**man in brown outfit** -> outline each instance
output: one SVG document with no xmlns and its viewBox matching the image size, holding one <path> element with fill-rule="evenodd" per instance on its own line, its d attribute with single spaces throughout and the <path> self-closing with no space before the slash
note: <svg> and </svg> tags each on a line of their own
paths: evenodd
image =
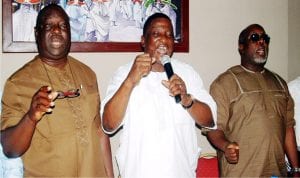
<svg viewBox="0 0 300 178">
<path fill-rule="evenodd" d="M 103 132 L 101 128 L 100 113 L 100 100 L 97 83 L 96 75 L 89 67 L 68 55 L 71 43 L 70 25 L 68 16 L 60 6 L 54 4 L 50 4 L 42 9 L 38 16 L 35 31 L 36 38 L 39 54 L 33 59 L 12 75 L 6 82 L 2 99 L 1 134 L 1 141 L 4 153 L 9 157 L 16 157 L 21 156 L 24 164 L 24 177 L 113 177 L 111 154 L 109 139 Z"/>
<path fill-rule="evenodd" d="M 285 163 L 285 154 L 287 155 L 295 173 L 294 176 L 299 175 L 299 163 L 297 159 L 297 154 L 294 129 L 295 121 L 293 117 L 294 113 L 294 104 L 288 90 L 286 82 L 278 75 L 270 71 L 264 67 L 267 61 L 270 38 L 265 32 L 262 26 L 254 24 L 249 26 L 240 33 L 239 40 L 239 52 L 241 56 L 241 65 L 232 67 L 218 77 L 211 85 L 210 92 L 217 104 L 217 130 L 209 131 L 208 136 L 209 140 L 218 148 L 218 154 L 221 176 L 228 177 L 257 177 L 286 176 L 287 174 Z"/>
</svg>

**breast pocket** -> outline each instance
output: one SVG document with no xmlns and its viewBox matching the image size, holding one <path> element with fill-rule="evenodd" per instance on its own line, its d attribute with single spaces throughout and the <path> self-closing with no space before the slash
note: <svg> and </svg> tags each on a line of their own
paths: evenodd
<svg viewBox="0 0 300 178">
<path fill-rule="evenodd" d="M 81 102 L 82 112 L 84 116 L 87 120 L 92 121 L 96 118 L 96 115 L 100 113 L 100 97 L 98 91 L 97 85 L 87 85 L 82 89 Z M 99 122 L 97 121 L 97 123 L 101 123 Z"/>
<path fill-rule="evenodd" d="M 280 116 L 280 118 L 286 118 L 287 112 L 287 106 L 288 98 L 285 92 L 283 91 L 275 91 L 277 92 L 273 92 L 272 97 L 274 98 L 270 101 L 273 103 L 271 103 L 274 108 L 273 108 Z"/>
</svg>

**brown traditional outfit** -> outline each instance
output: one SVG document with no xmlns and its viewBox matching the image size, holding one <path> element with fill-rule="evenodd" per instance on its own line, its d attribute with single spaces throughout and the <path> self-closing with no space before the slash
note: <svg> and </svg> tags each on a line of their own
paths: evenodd
<svg viewBox="0 0 300 178">
<path fill-rule="evenodd" d="M 51 114 L 45 114 L 42 119 L 38 122 L 29 148 L 22 157 L 24 165 L 24 176 L 45 177 L 106 177 L 103 158 L 100 146 L 100 140 L 97 132 L 100 127 L 100 117 L 99 113 L 100 101 L 98 90 L 96 75 L 91 69 L 82 63 L 68 56 L 68 62 L 62 70 L 42 63 L 41 59 L 38 56 L 28 63 L 10 77 L 6 82 L 2 100 L 2 107 L 1 130 L 13 126 L 17 124 L 28 110 L 30 106 L 32 97 L 37 90 L 42 86 L 51 86 L 53 91 L 67 91 L 71 89 L 80 89 L 80 96 L 73 98 L 55 99 L 55 107 Z"/>
<path fill-rule="evenodd" d="M 294 105 L 290 95 L 285 81 L 277 75 L 266 69 L 261 72 L 253 72 L 246 69 L 241 66 L 235 66 L 219 76 L 211 85 L 211 94 L 217 103 L 218 111 L 218 116 L 217 123 L 218 129 L 224 131 L 226 137 L 229 141 L 238 143 L 240 148 L 239 153 L 239 162 L 236 164 L 229 164 L 226 160 L 224 153 L 219 151 L 219 162 L 221 170 L 221 176 L 228 177 L 247 177 L 270 176 L 274 175 L 279 176 L 286 176 L 286 171 L 284 146 L 286 129 L 295 125 L 293 117 L 293 109 Z"/>
</svg>

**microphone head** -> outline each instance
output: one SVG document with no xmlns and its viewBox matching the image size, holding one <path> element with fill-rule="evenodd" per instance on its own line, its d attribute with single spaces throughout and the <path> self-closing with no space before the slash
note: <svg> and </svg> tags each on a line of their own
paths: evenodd
<svg viewBox="0 0 300 178">
<path fill-rule="evenodd" d="M 170 63 L 171 61 L 170 57 L 167 55 L 163 55 L 160 59 L 162 64 L 165 65 L 166 63 Z"/>
</svg>

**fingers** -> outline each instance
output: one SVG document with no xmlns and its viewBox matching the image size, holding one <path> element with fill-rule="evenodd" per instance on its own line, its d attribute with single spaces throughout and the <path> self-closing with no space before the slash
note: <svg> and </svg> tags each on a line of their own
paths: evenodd
<svg viewBox="0 0 300 178">
<path fill-rule="evenodd" d="M 185 83 L 184 82 L 178 75 L 174 74 L 169 81 L 162 81 L 162 83 L 165 87 L 169 89 L 169 92 L 171 96 L 175 96 L 179 94 L 181 95 L 185 95 L 187 94 L 186 87 Z"/>
<path fill-rule="evenodd" d="M 37 110 L 42 111 L 47 111 L 49 112 L 48 108 L 52 105 L 53 105 L 52 101 L 53 97 L 50 93 L 51 91 L 51 87 L 41 87 L 40 89 L 33 98 L 32 106 L 36 108 Z"/>
<path fill-rule="evenodd" d="M 33 97 L 32 100 L 30 108 L 28 113 L 31 120 L 35 121 L 39 121 L 45 113 L 51 113 L 55 104 L 54 101 L 58 94 L 56 93 L 58 92 L 51 92 L 52 88 L 48 86 L 44 86 L 40 88 Z"/>
<path fill-rule="evenodd" d="M 152 67 L 153 59 L 154 58 L 151 58 L 149 54 L 142 54 L 137 56 L 127 77 L 131 81 L 132 81 L 135 86 L 138 82 L 139 82 L 141 78 L 147 76 L 150 72 Z"/>
<path fill-rule="evenodd" d="M 135 61 L 135 66 L 137 69 L 140 75 L 140 76 L 144 77 L 144 76 L 148 75 L 151 70 L 153 60 L 154 59 L 150 57 L 149 54 L 144 54 L 137 56 L 137 57 Z"/>
<path fill-rule="evenodd" d="M 230 148 L 228 150 L 227 158 L 230 163 L 237 163 L 238 162 L 239 154 L 239 150 L 238 149 Z"/>
<path fill-rule="evenodd" d="M 151 64 L 154 64 L 156 61 L 157 60 L 153 57 L 150 59 L 152 59 Z"/>
<path fill-rule="evenodd" d="M 235 142 L 231 143 L 227 146 L 227 147 L 225 151 L 225 156 L 228 162 L 232 164 L 236 164 L 238 162 L 239 158 L 239 145 L 238 147 L 237 143 L 233 143 Z"/>
<path fill-rule="evenodd" d="M 237 149 L 238 151 L 239 147 L 237 144 L 238 143 L 233 142 L 229 144 L 228 144 L 227 148 Z"/>
<path fill-rule="evenodd" d="M 56 101 L 55 100 L 58 96 L 58 92 L 52 92 L 48 95 L 49 99 L 51 99 L 52 101 Z"/>
<path fill-rule="evenodd" d="M 162 82 L 163 86 L 164 86 L 168 89 L 169 89 L 170 83 L 170 82 L 166 80 L 162 80 Z"/>
</svg>

